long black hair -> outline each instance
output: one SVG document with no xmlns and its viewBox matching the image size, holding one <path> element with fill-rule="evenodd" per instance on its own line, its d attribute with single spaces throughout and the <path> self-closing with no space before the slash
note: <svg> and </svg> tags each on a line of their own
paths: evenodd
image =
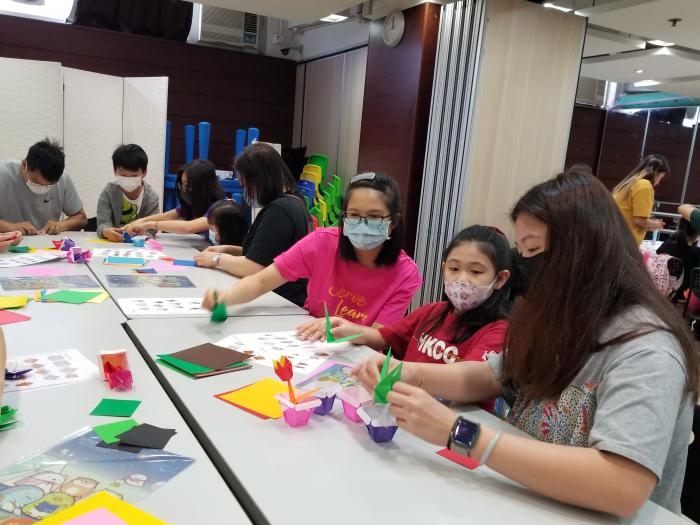
<svg viewBox="0 0 700 525">
<path fill-rule="evenodd" d="M 667 175 L 671 174 L 670 166 L 667 160 L 664 156 L 657 154 L 651 154 L 642 159 L 638 165 L 611 191 L 613 195 L 618 193 L 625 192 L 630 189 L 633 184 L 642 179 L 646 179 L 653 184 L 653 180 L 658 174 L 663 173 Z"/>
<path fill-rule="evenodd" d="M 208 223 L 217 227 L 219 234 L 219 244 L 224 245 L 230 245 L 241 246 L 248 230 L 248 223 L 246 217 L 241 208 L 236 202 L 231 199 L 224 199 L 213 204 L 210 209 L 208 217 Z"/>
<path fill-rule="evenodd" d="M 246 147 L 236 159 L 234 165 L 234 170 L 237 174 L 248 196 L 257 200 L 260 205 L 264 206 L 286 194 L 295 194 L 297 190 L 297 184 L 291 172 L 280 155 L 274 148 L 267 144 L 259 142 Z"/>
<path fill-rule="evenodd" d="M 347 210 L 348 204 L 353 191 L 359 188 L 368 188 L 380 192 L 391 216 L 392 224 L 394 228 L 389 239 L 384 242 L 381 250 L 375 262 L 376 266 L 391 266 L 398 260 L 402 247 L 401 199 L 399 187 L 395 180 L 389 176 L 379 173 L 368 173 L 364 179 L 360 174 L 349 186 L 345 194 L 342 205 L 343 215 Z M 357 261 L 355 249 L 347 237 L 343 235 L 343 221 L 340 225 L 341 234 L 339 240 L 340 246 L 340 256 L 347 260 Z"/>
<path fill-rule="evenodd" d="M 478 225 L 473 225 L 462 230 L 455 236 L 442 253 L 442 262 L 444 266 L 451 252 L 460 245 L 470 242 L 477 244 L 480 251 L 489 258 L 496 271 L 496 275 L 505 270 L 512 272 L 512 253 L 507 239 L 502 232 L 493 227 Z M 500 289 L 494 289 L 490 297 L 480 305 L 473 309 L 458 314 L 449 342 L 453 344 L 459 344 L 465 341 L 487 324 L 507 317 L 511 284 L 512 279 L 509 278 Z M 421 331 L 427 333 L 433 331 L 444 323 L 449 313 L 455 311 L 454 306 L 444 293 L 442 298 L 447 301 L 447 305 L 436 315 L 426 321 Z"/>
<path fill-rule="evenodd" d="M 177 180 L 178 194 L 181 195 L 185 191 L 189 192 L 190 204 L 179 198 L 181 212 L 180 216 L 186 220 L 190 220 L 205 216 L 211 205 L 225 198 L 225 193 L 218 180 L 214 164 L 207 160 L 196 159 L 180 168 L 177 173 Z M 188 178 L 187 188 L 182 188 L 182 177 L 185 172 Z"/>
</svg>

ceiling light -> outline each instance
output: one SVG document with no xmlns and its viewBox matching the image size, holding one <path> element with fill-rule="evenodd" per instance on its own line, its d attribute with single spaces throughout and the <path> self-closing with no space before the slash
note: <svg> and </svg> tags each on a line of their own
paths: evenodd
<svg viewBox="0 0 700 525">
<path fill-rule="evenodd" d="M 334 23 L 343 21 L 347 19 L 348 17 L 342 15 L 332 14 L 320 19 L 321 21 Z"/>
<path fill-rule="evenodd" d="M 544 3 L 542 7 L 554 9 L 565 12 L 569 12 L 573 10 L 572 9 L 556 5 L 552 3 Z"/>
<path fill-rule="evenodd" d="M 634 71 L 636 72 L 634 73 L 640 74 L 644 73 L 644 70 L 642 69 L 638 69 Z"/>
<path fill-rule="evenodd" d="M 660 84 L 660 82 L 655 80 L 642 80 L 644 81 L 639 81 L 632 84 L 636 87 L 648 87 L 658 85 Z"/>
<path fill-rule="evenodd" d="M 660 40 L 652 40 L 647 42 L 650 44 L 655 46 L 668 47 L 676 45 L 673 43 Z"/>
</svg>

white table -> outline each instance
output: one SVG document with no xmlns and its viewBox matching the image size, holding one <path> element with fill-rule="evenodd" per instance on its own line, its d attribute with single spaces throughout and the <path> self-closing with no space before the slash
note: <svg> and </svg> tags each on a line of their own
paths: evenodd
<svg viewBox="0 0 700 525">
<path fill-rule="evenodd" d="M 54 320 L 33 321 L 3 326 L 10 359 L 19 355 L 75 348 L 94 361 L 99 350 L 126 348 L 135 386 L 131 392 L 112 392 L 104 381 L 96 380 L 39 390 L 6 393 L 3 402 L 20 409 L 17 416 L 22 422 L 15 429 L 0 433 L 0 468 L 11 465 L 23 456 L 48 448 L 66 436 L 86 426 L 116 421 L 116 418 L 90 416 L 89 413 L 102 397 L 136 399 L 143 401 L 133 416 L 137 421 L 175 429 L 179 432 L 168 443 L 166 450 L 193 458 L 195 462 L 181 473 L 136 505 L 169 523 L 186 525 L 202 522 L 203 516 L 211 523 L 250 523 L 245 513 L 185 422 L 154 377 L 122 328 L 118 323 L 88 322 L 79 324 L 77 316 L 72 322 L 73 330 L 65 330 L 66 318 L 57 316 Z M 195 504 L 197 500 L 206 501 L 206 506 Z"/>
<path fill-rule="evenodd" d="M 93 275 L 98 284 L 108 291 L 117 304 L 119 299 L 143 297 L 160 298 L 193 297 L 202 298 L 206 290 L 210 288 L 226 289 L 234 285 L 239 279 L 220 270 L 194 267 L 188 267 L 183 271 L 173 271 L 168 275 L 186 276 L 193 282 L 195 288 L 170 288 L 148 287 L 123 288 L 110 286 L 107 275 L 137 275 L 131 267 L 104 265 L 104 258 L 93 258 L 88 264 L 71 264 L 64 262 L 43 264 L 61 264 L 67 267 L 74 267 L 76 272 L 85 271 Z M 229 308 L 229 316 L 256 316 L 301 315 L 307 312 L 299 307 L 277 294 L 270 292 L 246 304 Z M 196 235 L 184 235 L 164 234 L 158 236 L 158 240 L 163 246 L 165 255 L 172 258 L 192 260 L 198 250 L 194 247 L 204 248 L 209 244 Z M 67 232 L 56 236 L 27 236 L 22 244 L 34 247 L 50 247 L 52 240 L 68 237 L 75 241 L 77 245 L 85 249 L 108 248 L 117 248 L 129 249 L 133 245 L 126 243 L 93 243 L 87 242 L 97 238 L 95 233 L 87 232 Z M 131 318 L 144 318 L 149 317 L 135 314 Z M 209 313 L 202 313 L 201 317 L 209 317 Z"/>
<path fill-rule="evenodd" d="M 273 326 L 263 317 L 234 318 L 212 330 L 202 319 L 130 320 L 127 325 L 155 373 L 225 477 L 232 479 L 240 500 L 250 498 L 270 523 L 299 524 L 332 522 L 336 524 L 379 523 L 432 523 L 437 524 L 492 523 L 545 524 L 618 523 L 615 518 L 561 504 L 535 494 L 486 468 L 470 471 L 436 455 L 437 448 L 399 430 L 391 443 L 380 445 L 371 440 L 364 425 L 353 423 L 344 418 L 339 401 L 330 415 L 313 417 L 307 427 L 289 428 L 283 420 L 262 420 L 213 397 L 217 394 L 237 388 L 266 377 L 275 377 L 271 368 L 256 366 L 248 370 L 195 381 L 152 362 L 157 354 L 168 353 L 237 333 L 292 329 L 309 317 L 288 316 L 276 319 Z M 659 524 L 686 523 L 678 517 L 648 501 L 632 523 L 638 524 Z M 470 417 L 513 432 L 519 431 L 481 410 L 468 409 Z M 342 353 L 345 361 L 360 361 L 367 352 L 356 350 Z"/>
</svg>

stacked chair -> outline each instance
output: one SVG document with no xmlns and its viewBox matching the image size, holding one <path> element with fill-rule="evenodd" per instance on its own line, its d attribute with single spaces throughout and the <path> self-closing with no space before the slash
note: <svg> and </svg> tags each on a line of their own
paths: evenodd
<svg viewBox="0 0 700 525">
<path fill-rule="evenodd" d="M 298 184 L 299 190 L 305 199 L 315 227 L 338 226 L 342 211 L 342 196 L 341 179 L 336 175 L 327 174 L 328 162 L 328 157 L 314 153 L 309 158 L 307 163 L 304 167 Z"/>
</svg>

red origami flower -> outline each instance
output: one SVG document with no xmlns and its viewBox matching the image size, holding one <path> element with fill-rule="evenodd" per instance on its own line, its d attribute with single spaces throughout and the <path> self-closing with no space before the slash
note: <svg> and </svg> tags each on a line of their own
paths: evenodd
<svg viewBox="0 0 700 525">
<path fill-rule="evenodd" d="M 273 360 L 274 371 L 279 378 L 283 381 L 290 382 L 293 376 L 293 370 L 291 361 L 284 356 L 280 357 L 279 361 Z"/>
</svg>

